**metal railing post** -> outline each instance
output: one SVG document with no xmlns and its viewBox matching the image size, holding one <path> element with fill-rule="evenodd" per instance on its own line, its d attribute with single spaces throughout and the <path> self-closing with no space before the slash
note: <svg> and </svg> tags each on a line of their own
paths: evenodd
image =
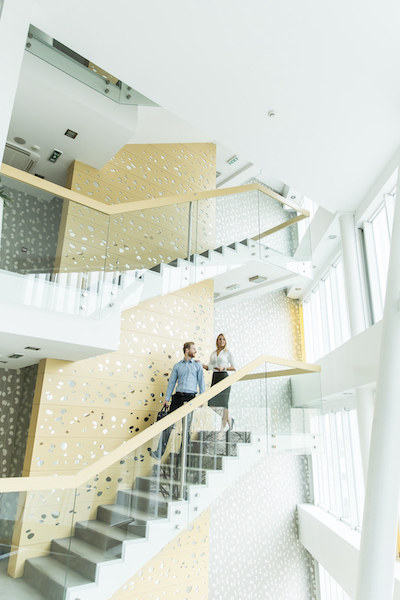
<svg viewBox="0 0 400 600">
<path fill-rule="evenodd" d="M 187 260 L 190 261 L 191 251 L 191 247 L 192 227 L 192 217 L 193 203 L 191 200 L 189 204 L 188 226 L 188 247 Z"/>
<path fill-rule="evenodd" d="M 184 498 L 185 475 L 186 471 L 187 447 L 188 438 L 187 415 L 185 415 L 182 420 L 182 433 L 181 458 L 180 465 L 181 469 L 180 476 L 180 483 L 178 500 L 183 500 Z"/>
</svg>

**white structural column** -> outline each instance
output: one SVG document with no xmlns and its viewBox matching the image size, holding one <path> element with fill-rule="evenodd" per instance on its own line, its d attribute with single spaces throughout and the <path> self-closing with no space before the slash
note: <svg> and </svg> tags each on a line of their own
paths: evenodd
<svg viewBox="0 0 400 600">
<path fill-rule="evenodd" d="M 339 218 L 341 234 L 343 264 L 351 335 L 353 337 L 360 333 L 364 330 L 366 326 L 362 292 L 360 272 L 358 258 L 354 219 L 353 214 L 344 214 Z M 363 468 L 364 482 L 366 481 L 373 415 L 373 391 L 369 389 L 357 389 L 357 413 L 360 442 L 361 455 Z"/>
<path fill-rule="evenodd" d="M 374 391 L 370 388 L 359 388 L 356 390 L 357 400 L 357 416 L 360 445 L 364 482 L 366 485 L 371 439 L 373 418 L 374 414 Z"/>
<path fill-rule="evenodd" d="M 3 156 L 4 147 L 6 142 L 14 101 L 16 91 L 31 17 L 31 13 L 34 0 L 4 0 L 0 17 L 0 78 L 2 85 L 0 100 L 0 163 Z M 29 105 L 29 100 L 27 97 L 27 109 Z"/>
<path fill-rule="evenodd" d="M 400 453 L 400 411 L 399 388 L 400 342 L 400 317 L 399 304 L 400 282 L 400 202 L 397 202 L 395 208 L 387 287 L 383 321 L 382 340 L 369 461 L 364 514 L 361 543 L 357 593 L 356 600 L 392 600 L 393 596 L 395 557 L 400 478 L 400 470 L 398 464 Z"/>
<path fill-rule="evenodd" d="M 352 337 L 362 332 L 366 327 L 362 294 L 361 282 L 358 258 L 354 219 L 353 214 L 347 213 L 340 216 L 339 220 L 340 226 L 342 247 L 343 265 L 347 297 L 347 301 L 351 333 Z"/>
</svg>

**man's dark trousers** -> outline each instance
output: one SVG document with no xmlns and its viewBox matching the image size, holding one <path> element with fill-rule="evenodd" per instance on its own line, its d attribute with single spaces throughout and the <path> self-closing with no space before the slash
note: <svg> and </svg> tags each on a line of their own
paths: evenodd
<svg viewBox="0 0 400 600">
<path fill-rule="evenodd" d="M 171 402 L 170 409 L 170 413 L 176 410 L 192 399 L 196 396 L 196 394 L 176 392 L 172 397 Z M 164 431 L 163 431 L 160 437 L 157 449 L 155 453 L 157 457 L 161 458 L 165 452 L 172 430 L 174 427 L 173 425 Z M 187 439 L 188 445 L 190 438 L 190 431 L 193 415 L 193 411 L 187 415 Z M 181 453 L 183 439 L 181 445 L 180 451 Z"/>
</svg>

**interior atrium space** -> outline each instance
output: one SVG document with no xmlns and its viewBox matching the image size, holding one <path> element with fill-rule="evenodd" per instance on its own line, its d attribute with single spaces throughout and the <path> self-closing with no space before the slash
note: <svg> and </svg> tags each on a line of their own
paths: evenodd
<svg viewBox="0 0 400 600">
<path fill-rule="evenodd" d="M 400 348 L 400 206 L 396 203 L 400 158 L 399 5 L 387 0 L 378 5 L 342 0 L 333 5 L 295 3 L 154 1 L 0 0 L 0 61 L 3 85 L 0 100 L 0 598 L 9 600 L 400 600 L 400 405 L 398 401 Z"/>
</svg>

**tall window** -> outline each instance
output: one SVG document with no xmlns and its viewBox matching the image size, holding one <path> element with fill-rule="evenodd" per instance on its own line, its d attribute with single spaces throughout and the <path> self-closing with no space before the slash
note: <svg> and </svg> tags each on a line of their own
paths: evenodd
<svg viewBox="0 0 400 600">
<path fill-rule="evenodd" d="M 319 584 L 320 600 L 351 600 L 350 596 L 343 590 L 332 576 L 318 563 L 318 574 Z"/>
<path fill-rule="evenodd" d="M 361 529 L 364 499 L 364 491 L 362 467 L 359 442 L 356 410 L 331 411 L 325 414 L 319 414 L 311 417 L 311 432 L 320 439 L 320 451 L 312 455 L 312 472 L 315 504 L 322 508 L 355 529 Z"/>
<path fill-rule="evenodd" d="M 368 273 L 369 279 L 374 323 L 378 321 L 382 318 L 385 299 L 391 240 L 395 199 L 395 190 L 389 194 L 385 194 L 382 202 L 370 219 L 363 224 L 366 252 Z"/>
<path fill-rule="evenodd" d="M 350 338 L 350 332 L 346 301 L 342 260 L 339 256 L 329 267 L 309 296 L 303 301 L 303 311 L 305 335 L 306 356 L 307 362 L 314 362 L 346 341 Z"/>
<path fill-rule="evenodd" d="M 310 217 L 301 221 L 299 221 L 298 226 L 298 238 L 300 243 L 306 232 L 312 220 L 313 219 L 318 208 L 318 205 L 310 199 L 305 196 L 304 195 L 299 203 L 300 206 L 309 211 Z"/>
</svg>

